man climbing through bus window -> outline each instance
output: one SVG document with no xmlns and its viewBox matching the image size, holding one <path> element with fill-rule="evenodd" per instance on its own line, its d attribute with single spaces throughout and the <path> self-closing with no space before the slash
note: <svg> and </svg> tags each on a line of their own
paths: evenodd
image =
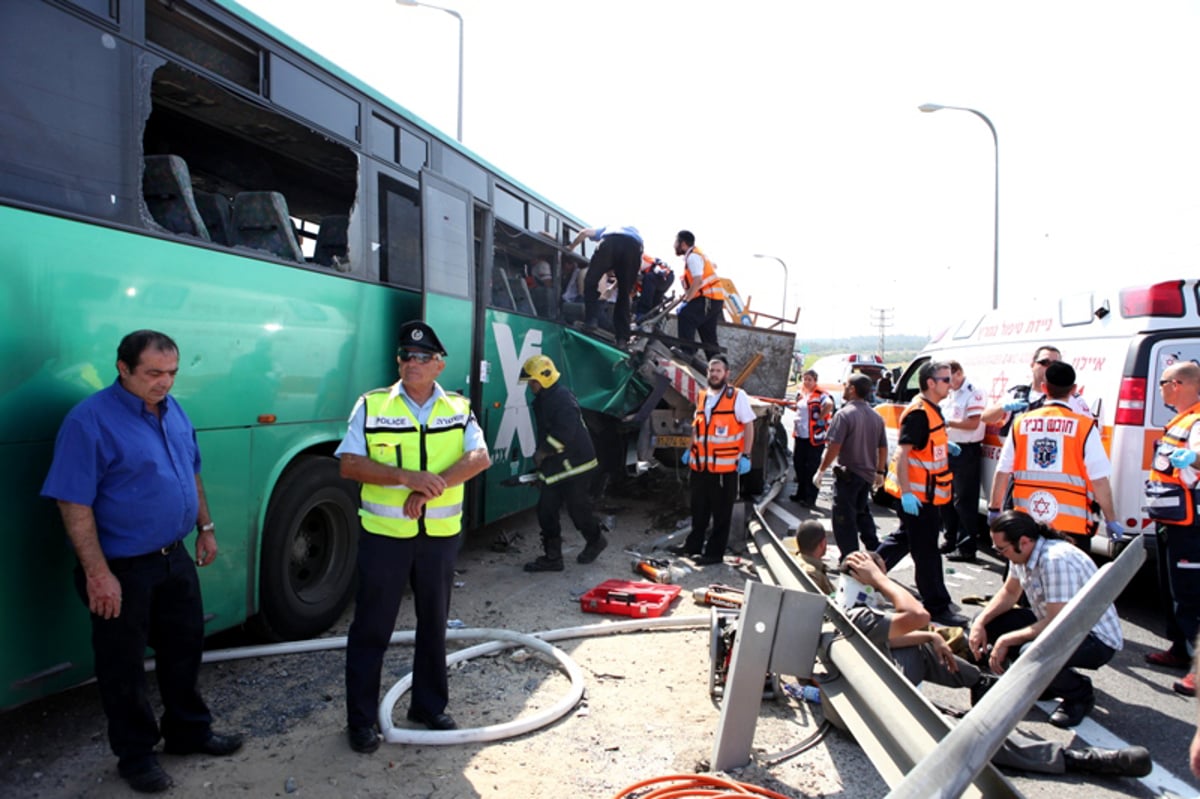
<svg viewBox="0 0 1200 799">
<path fill-rule="evenodd" d="M 1159 584 L 1167 590 L 1166 632 L 1170 648 L 1145 655 L 1145 660 L 1152 665 L 1174 668 L 1189 668 L 1195 656 L 1194 643 L 1200 628 L 1200 574 L 1195 567 L 1200 561 L 1200 519 L 1197 515 L 1197 458 L 1200 453 L 1200 366 L 1193 362 L 1183 362 L 1167 367 L 1158 383 L 1164 404 L 1177 412 L 1168 424 L 1156 449 L 1146 493 L 1147 512 L 1157 523 L 1157 553 Z M 1174 691 L 1189 696 L 1195 696 L 1195 670 L 1191 669 L 1183 679 L 1174 683 Z"/>
<path fill-rule="evenodd" d="M 950 596 L 945 586 L 938 538 L 941 525 L 941 507 L 951 502 L 952 480 L 948 460 L 949 455 L 958 451 L 958 446 L 948 440 L 940 405 L 950 390 L 951 369 L 948 363 L 930 361 L 921 365 L 918 374 L 922 391 L 901 414 L 897 452 L 889 465 L 885 488 L 890 495 L 900 500 L 899 528 L 884 539 L 877 550 L 891 569 L 910 551 L 914 562 L 917 588 L 934 622 L 947 626 L 965 626 L 968 619 L 952 609 Z"/>
<path fill-rule="evenodd" d="M 1095 533 L 1094 511 L 1098 508 L 1107 520 L 1106 530 L 1111 540 L 1121 540 L 1123 526 L 1116 520 L 1109 478 L 1111 466 L 1094 419 L 1072 410 L 1068 404 L 1075 387 L 1075 370 L 1065 362 L 1053 361 L 1046 367 L 1043 384 L 1048 399 L 1041 407 L 1018 415 L 1003 446 L 993 481 L 989 506 L 989 523 L 1003 509 L 1011 481 L 1013 507 L 1029 512 L 1034 519 L 1082 541 Z"/>
<path fill-rule="evenodd" d="M 484 437 L 466 398 L 444 390 L 436 381 L 445 367 L 446 351 L 432 328 L 423 322 L 409 321 L 400 326 L 397 359 L 400 381 L 390 386 L 373 390 L 359 398 L 351 414 L 346 435 L 335 453 L 341 460 L 341 475 L 361 483 L 361 530 L 358 549 L 358 586 L 354 615 L 348 634 L 345 678 L 349 745 L 357 752 L 372 753 L 380 746 L 376 728 L 383 661 L 406 587 L 412 585 L 416 622 L 409 720 L 435 730 L 456 729 L 456 722 L 445 711 L 449 698 L 446 658 L 446 633 L 457 552 L 460 547 L 465 482 L 489 468 L 490 461 Z"/>
<path fill-rule="evenodd" d="M 592 507 L 591 478 L 598 464 L 592 440 L 576 398 L 562 382 L 556 366 L 548 356 L 539 354 L 526 359 L 518 381 L 528 385 L 534 395 L 532 408 L 537 431 L 537 442 L 533 458 L 541 479 L 537 512 L 544 554 L 523 566 L 526 572 L 563 571 L 560 511 L 564 505 L 570 518 L 585 540 L 585 547 L 576 558 L 579 564 L 591 564 L 608 545 Z"/>
<path fill-rule="evenodd" d="M 597 228 L 586 228 L 578 233 L 568 247 L 572 251 L 586 238 L 600 243 L 589 264 L 584 283 L 585 324 L 594 327 L 601 327 L 602 309 L 598 288 L 604 275 L 612 271 L 616 281 L 616 293 L 613 306 L 612 329 L 618 346 L 626 345 L 631 334 L 630 313 L 630 297 L 634 289 L 643 251 L 643 239 L 634 226 L 610 226 Z"/>
<path fill-rule="evenodd" d="M 716 356 L 708 362 L 708 388 L 698 395 L 692 427 L 693 441 L 681 460 L 690 467 L 691 509 L 692 527 L 683 545 L 667 548 L 672 554 L 692 556 L 698 566 L 722 563 L 729 538 L 733 507 L 739 488 L 739 476 L 750 472 L 755 415 L 745 391 L 728 384 L 728 363 L 724 356 Z M 711 535 L 707 534 L 711 520 Z"/>
<path fill-rule="evenodd" d="M 715 265 L 705 254 L 695 247 L 695 237 L 689 230 L 680 230 L 675 239 L 674 248 L 676 255 L 683 256 L 685 267 L 682 278 L 682 284 L 685 290 L 683 300 L 677 308 L 678 337 L 690 343 L 697 332 L 707 358 L 711 359 L 720 352 L 718 340 L 718 324 L 724 313 L 725 292 L 720 284 Z M 684 353 L 690 355 L 696 352 L 696 347 L 683 346 Z"/>
</svg>

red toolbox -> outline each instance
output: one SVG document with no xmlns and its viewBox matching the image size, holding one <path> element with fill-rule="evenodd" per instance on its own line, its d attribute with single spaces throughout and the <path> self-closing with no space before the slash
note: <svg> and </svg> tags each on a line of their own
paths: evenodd
<svg viewBox="0 0 1200 799">
<path fill-rule="evenodd" d="M 654 617 L 661 616 L 670 604 L 680 593 L 682 586 L 611 579 L 600 584 L 585 593 L 581 598 L 581 607 L 584 612 L 600 613 L 639 617 Z"/>
</svg>

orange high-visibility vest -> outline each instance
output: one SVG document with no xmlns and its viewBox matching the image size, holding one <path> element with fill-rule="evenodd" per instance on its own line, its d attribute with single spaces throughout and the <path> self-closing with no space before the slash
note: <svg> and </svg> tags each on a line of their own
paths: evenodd
<svg viewBox="0 0 1200 799">
<path fill-rule="evenodd" d="M 1036 520 L 1062 532 L 1079 535 L 1092 535 L 1098 523 L 1092 519 L 1095 501 L 1091 482 L 1087 475 L 1084 453 L 1087 437 L 1095 424 L 1092 418 L 1075 412 L 1062 405 L 1050 404 L 1018 416 L 1011 430 L 1014 452 L 1012 495 L 1014 507 L 1028 513 Z"/>
<path fill-rule="evenodd" d="M 1200 402 L 1173 417 L 1166 427 L 1162 438 L 1156 447 L 1147 487 L 1145 509 L 1151 518 L 1165 524 L 1188 526 L 1195 524 L 1197 497 L 1195 486 L 1185 483 L 1180 470 L 1170 465 L 1168 458 L 1173 450 L 1180 447 L 1187 448 L 1191 429 L 1200 419 Z"/>
<path fill-rule="evenodd" d="M 735 414 L 735 399 L 738 389 L 732 386 L 726 386 L 707 419 L 704 412 L 709 390 L 700 391 L 696 401 L 696 409 L 693 421 L 693 440 L 690 451 L 691 457 L 689 465 L 692 470 L 718 473 L 735 472 L 738 460 L 743 451 L 744 424 L 738 421 Z"/>
<path fill-rule="evenodd" d="M 703 273 L 700 285 L 699 295 L 712 300 L 722 300 L 726 299 L 725 293 L 719 282 L 715 266 L 709 258 L 698 248 L 693 247 L 690 252 L 699 255 L 703 261 Z M 686 267 L 686 256 L 685 259 L 685 267 L 682 278 L 684 288 L 686 293 L 692 282 L 692 275 Z"/>
<path fill-rule="evenodd" d="M 799 424 L 808 424 L 808 440 L 813 445 L 825 444 L 832 415 L 824 413 L 823 402 L 830 394 L 818 388 L 802 403 L 800 394 L 797 395 L 797 412 L 804 416 L 797 420 Z"/>
<path fill-rule="evenodd" d="M 925 447 L 918 449 L 910 447 L 906 465 L 897 462 L 899 449 L 889 465 L 885 486 L 886 492 L 895 497 L 900 497 L 905 493 L 914 493 L 922 502 L 937 505 L 946 505 L 952 500 L 952 476 L 948 463 L 948 438 L 943 419 L 936 405 L 918 395 L 900 416 L 900 423 L 902 428 L 904 418 L 915 412 L 925 413 L 928 421 L 929 435 Z M 899 477 L 902 466 L 905 470 L 903 479 Z"/>
</svg>

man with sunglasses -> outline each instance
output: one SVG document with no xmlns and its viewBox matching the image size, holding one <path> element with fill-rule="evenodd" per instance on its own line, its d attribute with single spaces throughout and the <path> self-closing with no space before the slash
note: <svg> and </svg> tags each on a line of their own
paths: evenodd
<svg viewBox="0 0 1200 799">
<path fill-rule="evenodd" d="M 1031 364 L 1031 381 L 1029 385 L 1017 385 L 1008 390 L 1009 397 L 1003 402 L 988 406 L 983 412 L 980 418 L 985 425 L 1001 425 L 1001 437 L 1007 436 L 1014 414 L 1040 408 L 1047 402 L 1043 386 L 1046 368 L 1052 363 L 1063 360 L 1059 348 L 1049 345 L 1043 345 L 1035 351 Z M 1067 405 L 1073 412 L 1091 416 L 1092 411 L 1080 393 L 1074 392 L 1065 400 Z"/>
<path fill-rule="evenodd" d="M 948 456 L 960 452 L 957 444 L 949 441 L 940 404 L 950 394 L 951 368 L 948 363 L 930 361 L 921 365 L 918 374 L 922 391 L 900 416 L 898 446 L 884 483 L 886 492 L 900 500 L 899 528 L 884 539 L 876 550 L 891 569 L 910 551 L 914 562 L 917 588 L 934 622 L 945 626 L 965 626 L 968 619 L 952 609 L 950 596 L 945 586 L 938 538 L 941 525 L 941 509 L 952 500 L 952 474 L 949 468 Z"/>
<path fill-rule="evenodd" d="M 346 688 L 349 743 L 356 752 L 371 753 L 380 746 L 376 728 L 382 664 L 406 585 L 411 584 L 417 617 L 411 701 L 407 718 L 434 730 L 456 729 L 457 724 L 445 711 L 449 699 L 446 667 L 446 632 L 456 556 L 459 549 L 465 482 L 487 469 L 490 462 L 483 434 L 465 397 L 445 391 L 436 381 L 445 367 L 446 352 L 430 325 L 411 320 L 400 327 L 398 355 L 400 382 L 362 395 L 351 413 L 347 433 L 335 454 L 341 458 L 341 476 L 361 483 L 361 531 L 358 553 L 359 581 L 354 618 L 349 631 L 346 659 Z"/>
</svg>

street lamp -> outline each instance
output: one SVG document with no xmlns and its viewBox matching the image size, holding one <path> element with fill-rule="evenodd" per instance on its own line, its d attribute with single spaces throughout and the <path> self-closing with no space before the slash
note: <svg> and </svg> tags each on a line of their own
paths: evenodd
<svg viewBox="0 0 1200 799">
<path fill-rule="evenodd" d="M 945 109 L 965 111 L 977 116 L 987 125 L 993 137 L 995 152 L 995 170 L 994 185 L 995 189 L 994 210 L 993 281 L 993 309 L 998 308 L 998 283 L 999 275 L 998 252 L 999 200 L 998 140 L 997 132 L 991 120 L 984 114 L 976 109 L 927 103 L 918 107 L 921 112 L 930 113 Z"/>
<path fill-rule="evenodd" d="M 398 5 L 412 7 L 424 7 L 442 11 L 454 17 L 458 22 L 459 33 L 458 60 L 458 85 L 457 108 L 457 133 L 456 138 L 458 142 L 462 143 L 463 109 L 463 82 L 464 26 L 463 19 L 460 13 L 451 9 L 415 0 L 394 0 Z"/>
<path fill-rule="evenodd" d="M 786 305 L 788 296 L 787 291 L 788 268 L 785 262 L 781 259 L 775 256 L 762 254 L 755 254 L 754 258 L 771 259 L 777 261 L 783 269 L 784 273 L 782 307 L 781 318 L 786 318 Z"/>
</svg>

